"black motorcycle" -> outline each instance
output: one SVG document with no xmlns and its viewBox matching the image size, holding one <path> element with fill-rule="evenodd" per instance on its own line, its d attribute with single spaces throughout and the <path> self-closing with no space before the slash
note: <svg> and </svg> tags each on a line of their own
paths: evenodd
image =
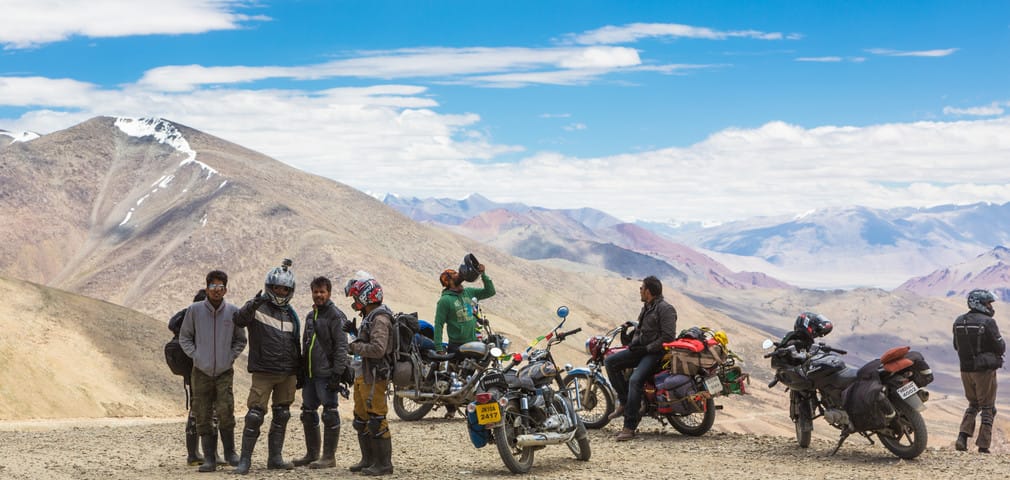
<svg viewBox="0 0 1010 480">
<path fill-rule="evenodd" d="M 780 382 L 790 391 L 790 417 L 794 423 L 797 443 L 803 449 L 810 445 L 814 419 L 822 417 L 832 426 L 842 431 L 832 454 L 836 453 L 848 436 L 855 433 L 864 437 L 872 444 L 874 434 L 890 452 L 903 459 L 914 459 L 927 447 L 927 429 L 920 412 L 925 409 L 928 392 L 922 388 L 932 380 L 932 375 L 921 355 L 904 347 L 890 350 L 879 359 L 872 360 L 857 371 L 847 366 L 841 356 L 848 352 L 812 340 L 819 335 L 792 331 L 778 343 L 766 339 L 762 347 L 772 350 L 763 357 L 771 359 L 771 365 L 775 370 L 775 378 L 768 386 L 773 387 Z"/>
<path fill-rule="evenodd" d="M 556 313 L 563 319 L 551 332 L 538 338 L 524 353 L 514 353 L 504 365 L 493 365 L 482 372 L 475 400 L 467 406 L 468 428 L 473 445 L 479 449 L 493 441 L 505 466 L 513 473 L 526 473 L 531 469 L 536 451 L 550 445 L 565 444 L 579 461 L 588 461 L 591 455 L 588 433 L 584 424 L 576 414 L 567 391 L 559 376 L 559 369 L 550 351 L 552 346 L 562 342 L 567 337 L 582 330 L 578 328 L 565 332 L 560 331 L 568 315 L 568 307 L 560 307 Z M 545 341 L 546 345 L 540 348 L 533 348 Z M 524 361 L 528 362 L 520 368 L 516 368 Z"/>
<path fill-rule="evenodd" d="M 494 331 L 474 297 L 471 305 L 479 324 L 478 340 L 461 345 L 457 353 L 439 353 L 430 348 L 413 348 L 411 354 L 415 371 L 410 385 L 394 387 L 392 402 L 394 411 L 401 420 L 414 421 L 422 419 L 435 407 L 444 407 L 448 413 L 465 406 L 473 400 L 480 374 L 496 357 L 490 353 L 494 347 L 503 351 L 510 345 L 509 339 Z"/>
</svg>

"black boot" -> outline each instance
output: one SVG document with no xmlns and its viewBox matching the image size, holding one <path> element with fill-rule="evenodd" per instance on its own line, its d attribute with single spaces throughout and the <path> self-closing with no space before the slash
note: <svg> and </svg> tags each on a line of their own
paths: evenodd
<svg viewBox="0 0 1010 480">
<path fill-rule="evenodd" d="M 393 474 L 393 467 L 391 461 L 392 450 L 391 445 L 391 438 L 372 438 L 371 440 L 374 453 L 375 462 L 370 466 L 362 470 L 361 474 L 368 476 L 381 476 Z"/>
<path fill-rule="evenodd" d="M 335 451 L 338 445 L 340 424 L 338 412 L 334 409 L 332 412 L 328 411 L 324 412 L 323 419 L 324 428 L 323 433 L 322 455 L 320 459 L 310 464 L 310 468 L 315 469 L 328 468 L 332 468 L 336 466 L 335 457 Z"/>
<path fill-rule="evenodd" d="M 256 409 L 251 409 L 247 414 L 245 418 L 245 425 L 243 431 L 241 453 L 238 464 L 232 473 L 244 475 L 248 473 L 251 466 L 251 457 L 256 443 L 260 434 L 260 427 L 263 421 L 263 412 Z"/>
<path fill-rule="evenodd" d="M 234 428 L 219 429 L 220 438 L 223 448 L 223 461 L 228 463 L 231 466 L 237 466 L 239 461 L 239 457 L 235 449 Z"/>
<path fill-rule="evenodd" d="M 965 451 L 967 448 L 967 444 L 968 434 L 962 432 L 958 434 L 957 439 L 955 443 L 955 449 L 958 451 Z"/>
<path fill-rule="evenodd" d="M 187 464 L 190 466 L 194 466 L 202 464 L 204 460 L 202 456 L 199 453 L 199 440 L 200 438 L 196 431 L 196 425 L 195 418 L 190 416 L 187 421 L 185 433 L 187 453 Z"/>
<path fill-rule="evenodd" d="M 373 464 L 375 457 L 372 446 L 371 437 L 366 433 L 359 433 L 357 437 L 362 457 L 360 461 L 356 464 L 352 465 L 349 469 L 352 472 L 359 472 Z"/>
<path fill-rule="evenodd" d="M 303 411 L 300 418 L 302 423 L 305 437 L 306 453 L 304 457 L 293 460 L 293 466 L 305 466 L 319 459 L 320 441 L 320 434 L 317 414 L 314 411 L 310 412 Z"/>
<path fill-rule="evenodd" d="M 212 472 L 216 471 L 217 465 L 216 460 L 217 436 L 216 432 L 209 435 L 204 435 L 200 436 L 202 448 L 205 453 L 205 462 L 198 468 L 199 472 Z"/>
<path fill-rule="evenodd" d="M 283 448 L 286 432 L 286 427 L 290 414 L 286 406 L 273 407 L 273 417 L 268 435 L 268 456 L 267 469 L 280 469 L 289 470 L 294 468 L 293 464 L 289 462 L 285 462 L 283 458 Z"/>
</svg>

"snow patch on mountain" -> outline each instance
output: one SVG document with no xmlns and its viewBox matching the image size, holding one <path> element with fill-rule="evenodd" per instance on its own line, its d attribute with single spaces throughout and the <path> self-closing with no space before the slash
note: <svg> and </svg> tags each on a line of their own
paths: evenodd
<svg viewBox="0 0 1010 480">
<path fill-rule="evenodd" d="M 32 132 L 12 132 L 4 130 L 0 130 L 0 135 L 11 137 L 13 139 L 8 143 L 11 144 L 21 142 L 28 142 L 38 138 L 42 135 Z"/>
<path fill-rule="evenodd" d="M 190 163 L 195 163 L 207 172 L 207 180 L 219 172 L 203 162 L 196 160 L 197 152 L 192 149 L 188 142 L 173 124 L 160 118 L 144 118 L 116 117 L 115 126 L 128 135 L 135 137 L 144 137 L 151 136 L 160 143 L 169 145 L 188 157 L 180 163 L 180 167 Z M 166 182 L 172 180 L 168 178 Z"/>
</svg>

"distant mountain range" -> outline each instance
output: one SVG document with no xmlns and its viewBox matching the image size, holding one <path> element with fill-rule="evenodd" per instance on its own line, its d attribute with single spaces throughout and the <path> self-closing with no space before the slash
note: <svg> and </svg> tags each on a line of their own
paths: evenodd
<svg viewBox="0 0 1010 480">
<path fill-rule="evenodd" d="M 919 209 L 905 208 L 878 210 L 862 207 L 821 209 L 797 217 L 764 217 L 713 226 L 649 222 L 627 223 L 594 209 L 553 210 L 516 203 L 498 204 L 475 193 L 463 200 L 386 197 L 384 202 L 416 220 L 440 224 L 525 258 L 540 259 L 551 257 L 601 267 L 631 277 L 650 269 L 686 281 L 690 279 L 741 286 L 749 285 L 785 287 L 789 284 L 812 288 L 896 287 L 909 280 L 962 262 L 1010 242 L 1010 205 L 980 204 Z M 645 255 L 665 263 L 667 267 L 634 255 Z"/>
<path fill-rule="evenodd" d="M 984 288 L 994 292 L 1001 301 L 1010 303 L 1010 249 L 1001 246 L 965 262 L 938 270 L 924 276 L 911 279 L 899 286 L 897 290 L 909 291 L 924 296 L 966 297 L 968 292 L 976 288 Z"/>
</svg>

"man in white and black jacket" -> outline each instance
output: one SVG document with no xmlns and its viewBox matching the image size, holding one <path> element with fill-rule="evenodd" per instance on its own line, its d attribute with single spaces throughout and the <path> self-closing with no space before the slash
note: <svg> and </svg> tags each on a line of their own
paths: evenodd
<svg viewBox="0 0 1010 480">
<path fill-rule="evenodd" d="M 970 310 L 956 319 L 953 326 L 953 345 L 959 357 L 962 382 L 969 405 L 965 411 L 955 445 L 956 450 L 963 451 L 967 449 L 967 439 L 974 434 L 976 415 L 980 415 L 981 419 L 976 445 L 980 453 L 989 453 L 994 417 L 996 413 L 995 402 L 997 387 L 996 370 L 1002 367 L 1006 345 L 993 318 L 995 295 L 988 290 L 976 289 L 968 293 L 967 303 Z"/>
</svg>

